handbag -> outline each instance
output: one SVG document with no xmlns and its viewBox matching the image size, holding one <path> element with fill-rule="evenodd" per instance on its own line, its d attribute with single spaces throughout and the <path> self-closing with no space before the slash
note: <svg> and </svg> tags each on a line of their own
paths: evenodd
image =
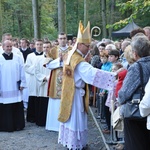
<svg viewBox="0 0 150 150">
<path fill-rule="evenodd" d="M 131 119 L 140 119 L 144 118 L 140 115 L 139 106 L 140 102 L 142 99 L 144 95 L 144 91 L 143 78 L 143 72 L 141 64 L 138 62 L 137 62 L 139 66 L 140 74 L 140 76 L 141 86 L 137 88 L 137 89 L 133 94 L 129 101 L 126 102 L 124 108 L 124 118 Z"/>
<path fill-rule="evenodd" d="M 116 110 L 114 112 L 112 117 L 113 121 L 113 129 L 116 131 L 123 131 L 124 127 L 123 118 L 121 114 L 120 113 L 120 107 L 122 106 L 118 106 Z"/>
</svg>

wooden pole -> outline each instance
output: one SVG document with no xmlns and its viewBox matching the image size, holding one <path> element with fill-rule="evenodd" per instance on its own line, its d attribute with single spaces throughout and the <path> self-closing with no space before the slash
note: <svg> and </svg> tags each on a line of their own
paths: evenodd
<svg viewBox="0 0 150 150">
<path fill-rule="evenodd" d="M 95 108 L 96 104 L 96 87 L 94 87 L 94 91 L 93 98 L 93 105 Z"/>
</svg>

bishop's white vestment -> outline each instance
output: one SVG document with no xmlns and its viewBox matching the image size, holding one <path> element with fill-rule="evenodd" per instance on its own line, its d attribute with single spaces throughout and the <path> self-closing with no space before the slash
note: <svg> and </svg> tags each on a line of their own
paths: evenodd
<svg viewBox="0 0 150 150">
<path fill-rule="evenodd" d="M 72 150 L 76 150 L 77 149 L 81 150 L 82 148 L 86 146 L 87 142 L 87 130 L 88 132 L 87 123 L 87 112 L 85 112 L 84 103 L 85 89 L 84 91 L 85 85 L 85 83 L 104 89 L 108 90 L 109 92 L 113 91 L 115 78 L 115 74 L 113 73 L 102 71 L 98 69 L 92 67 L 89 63 L 85 62 L 80 62 L 76 67 L 74 71 L 74 76 L 75 90 L 74 95 L 71 112 L 70 116 L 68 120 L 62 123 L 61 121 L 59 131 L 58 143 L 60 143 Z"/>
</svg>

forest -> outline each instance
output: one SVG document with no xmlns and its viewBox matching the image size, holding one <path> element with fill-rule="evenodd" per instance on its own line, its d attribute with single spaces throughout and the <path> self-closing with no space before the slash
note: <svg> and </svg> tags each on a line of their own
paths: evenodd
<svg viewBox="0 0 150 150">
<path fill-rule="evenodd" d="M 0 35 L 7 32 L 11 33 L 15 37 L 22 38 L 22 37 L 26 38 L 31 39 L 35 37 L 35 30 L 38 32 L 37 38 L 48 38 L 52 40 L 56 39 L 59 29 L 59 25 L 61 21 L 64 24 L 60 25 L 65 27 L 65 32 L 72 35 L 76 36 L 78 28 L 78 24 L 80 20 L 84 21 L 90 21 L 92 27 L 96 26 L 100 27 L 101 31 L 100 39 L 104 37 L 107 38 L 111 38 L 111 33 L 122 28 L 132 20 L 140 27 L 150 26 L 150 18 L 149 20 L 150 12 L 150 0 L 0 0 Z M 62 14 L 59 13 L 63 6 L 64 9 Z M 39 27 L 36 29 L 34 28 L 37 26 Z M 37 21 L 34 20 L 37 18 Z"/>
</svg>

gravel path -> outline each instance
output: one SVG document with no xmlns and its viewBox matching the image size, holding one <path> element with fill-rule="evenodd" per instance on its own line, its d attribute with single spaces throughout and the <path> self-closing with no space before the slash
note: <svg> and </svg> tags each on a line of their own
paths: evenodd
<svg viewBox="0 0 150 150">
<path fill-rule="evenodd" d="M 26 121 L 26 125 L 24 129 L 25 130 L 20 131 L 10 132 L 11 133 L 5 132 L 0 132 L 0 150 L 66 150 L 66 148 L 61 145 L 57 143 L 58 133 L 56 132 L 51 132 L 44 129 L 46 128 L 37 126 L 33 123 L 27 123 Z M 89 128 L 88 135 L 88 150 L 106 150 L 106 149 L 101 136 L 93 120 L 91 115 L 89 113 L 88 118 L 88 130 Z"/>
</svg>

